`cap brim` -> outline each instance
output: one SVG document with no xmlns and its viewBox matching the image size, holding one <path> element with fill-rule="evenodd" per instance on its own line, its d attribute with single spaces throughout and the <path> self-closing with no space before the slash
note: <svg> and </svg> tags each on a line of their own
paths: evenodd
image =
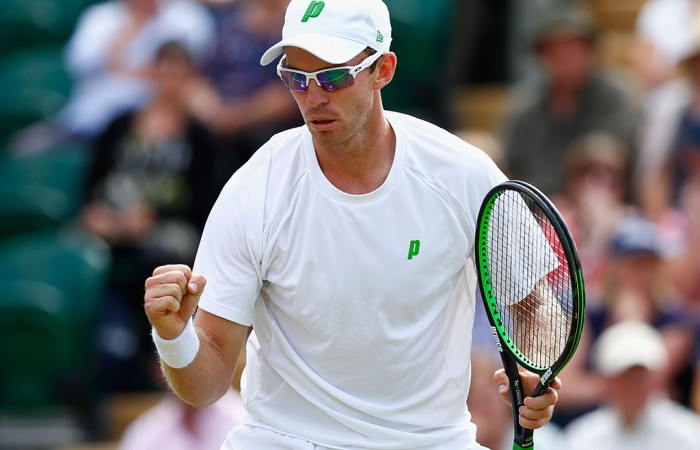
<svg viewBox="0 0 700 450">
<path fill-rule="evenodd" d="M 281 41 L 266 51 L 263 55 L 260 61 L 261 65 L 266 66 L 272 62 L 283 53 L 285 47 L 298 47 L 331 64 L 342 64 L 352 59 L 366 48 L 366 44 L 327 34 L 311 33 L 300 33 L 286 38 Z"/>
</svg>

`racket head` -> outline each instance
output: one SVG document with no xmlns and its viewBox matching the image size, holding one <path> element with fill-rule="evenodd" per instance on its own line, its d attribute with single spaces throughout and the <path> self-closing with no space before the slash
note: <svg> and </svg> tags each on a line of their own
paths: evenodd
<svg viewBox="0 0 700 450">
<path fill-rule="evenodd" d="M 571 359 L 579 343 L 583 327 L 585 296 L 582 271 L 575 243 L 567 226 L 560 213 L 548 198 L 532 185 L 521 181 L 510 180 L 495 186 L 485 197 L 478 215 L 475 252 L 478 282 L 483 302 L 500 351 L 508 354 L 522 367 L 541 376 L 540 390 L 544 390 Z M 534 278 L 543 281 L 555 296 L 543 300 L 548 307 L 557 308 L 556 301 L 561 309 L 561 320 L 541 323 L 542 329 L 534 330 L 534 336 L 529 344 L 524 345 L 517 331 L 528 326 L 527 314 L 512 315 L 511 311 L 524 297 Z M 536 255 L 549 256 L 550 266 L 524 260 L 533 250 Z M 521 279 L 525 279 L 525 288 L 508 277 L 519 270 Z M 528 264 L 540 271 L 528 274 Z M 543 248 L 528 247 L 527 239 L 534 239 L 532 245 Z M 543 338 L 553 342 L 550 346 Z M 496 257 L 503 260 L 498 264 Z"/>
</svg>

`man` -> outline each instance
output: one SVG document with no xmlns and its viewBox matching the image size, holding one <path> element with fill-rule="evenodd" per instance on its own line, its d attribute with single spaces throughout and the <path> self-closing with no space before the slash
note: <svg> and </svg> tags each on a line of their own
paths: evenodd
<svg viewBox="0 0 700 450">
<path fill-rule="evenodd" d="M 626 320 L 616 323 L 603 332 L 594 345 L 592 354 L 594 366 L 604 379 L 604 396 L 607 404 L 580 417 L 567 426 L 567 438 L 571 450 L 596 448 L 602 450 L 630 450 L 642 448 L 657 449 L 667 448 L 695 450 L 700 449 L 696 434 L 700 428 L 700 417 L 686 408 L 667 397 L 663 389 L 665 373 L 668 369 L 669 355 L 662 336 L 655 328 L 641 321 Z"/>
<path fill-rule="evenodd" d="M 277 134 L 231 178 L 211 212 L 193 271 L 184 266 L 159 267 L 146 282 L 145 306 L 171 387 L 187 402 L 203 408 L 227 391 L 250 324 L 255 330 L 248 341 L 246 370 L 242 390 L 247 412 L 245 424 L 234 429 L 222 449 L 410 449 L 479 449 L 465 401 L 469 386 L 471 330 L 474 312 L 475 275 L 472 258 L 475 221 L 481 201 L 488 189 L 506 178 L 483 153 L 435 126 L 382 108 L 380 90 L 390 82 L 396 69 L 396 55 L 390 51 L 391 29 L 387 7 L 379 0 L 292 0 L 287 10 L 282 40 L 261 57 L 265 65 L 282 56 L 277 70 L 299 106 L 307 126 Z M 527 399 L 520 411 L 522 424 L 535 429 L 550 421 L 560 382 L 541 397 Z M 500 371 L 494 379 L 502 395 L 507 397 L 506 378 Z M 524 380 L 533 387 L 537 377 L 531 374 Z M 199 305 L 194 326 L 189 319 Z"/>
<path fill-rule="evenodd" d="M 559 8 L 550 14 L 543 14 L 534 31 L 533 46 L 542 73 L 519 84 L 507 111 L 502 132 L 503 150 L 509 176 L 533 183 L 549 196 L 559 192 L 561 178 L 567 151 L 575 141 L 591 133 L 605 133 L 627 144 L 632 142 L 635 127 L 636 113 L 630 96 L 617 78 L 603 70 L 596 60 L 595 40 L 596 36 L 595 24 L 590 16 L 581 9 Z"/>
</svg>

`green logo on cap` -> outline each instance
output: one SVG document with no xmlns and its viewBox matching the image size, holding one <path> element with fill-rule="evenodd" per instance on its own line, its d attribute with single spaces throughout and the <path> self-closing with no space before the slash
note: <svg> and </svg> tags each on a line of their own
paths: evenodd
<svg viewBox="0 0 700 450">
<path fill-rule="evenodd" d="M 378 29 L 377 34 L 376 41 L 382 43 L 384 40 L 384 38 L 381 32 Z"/>
<path fill-rule="evenodd" d="M 325 6 L 325 1 L 311 1 L 301 21 L 302 22 L 307 22 L 310 18 L 314 18 L 318 17 Z"/>
</svg>

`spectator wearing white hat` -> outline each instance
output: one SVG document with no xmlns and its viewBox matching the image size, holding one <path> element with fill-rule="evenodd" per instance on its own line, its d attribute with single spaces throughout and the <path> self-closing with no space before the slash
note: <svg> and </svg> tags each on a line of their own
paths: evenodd
<svg viewBox="0 0 700 450">
<path fill-rule="evenodd" d="M 591 339 L 595 340 L 608 327 L 621 321 L 635 319 L 651 325 L 661 333 L 668 353 L 665 388 L 671 398 L 684 404 L 689 402 L 690 383 L 689 375 L 692 371 L 688 358 L 692 352 L 695 330 L 693 319 L 686 313 L 683 301 L 678 295 L 668 276 L 668 251 L 663 231 L 657 224 L 642 216 L 631 215 L 619 223 L 611 237 L 602 299 L 600 304 L 587 309 L 587 325 L 592 332 Z"/>
<path fill-rule="evenodd" d="M 586 414 L 569 424 L 566 431 L 570 450 L 589 449 L 594 446 L 598 450 L 616 450 L 659 449 L 692 450 L 700 449 L 700 440 L 696 439 L 700 427 L 700 417 L 681 405 L 668 399 L 661 388 L 663 375 L 668 363 L 668 356 L 661 334 L 648 324 L 638 321 L 622 321 L 605 330 L 593 346 L 593 360 L 595 368 L 605 380 L 604 385 L 606 404 L 594 411 Z"/>
</svg>

